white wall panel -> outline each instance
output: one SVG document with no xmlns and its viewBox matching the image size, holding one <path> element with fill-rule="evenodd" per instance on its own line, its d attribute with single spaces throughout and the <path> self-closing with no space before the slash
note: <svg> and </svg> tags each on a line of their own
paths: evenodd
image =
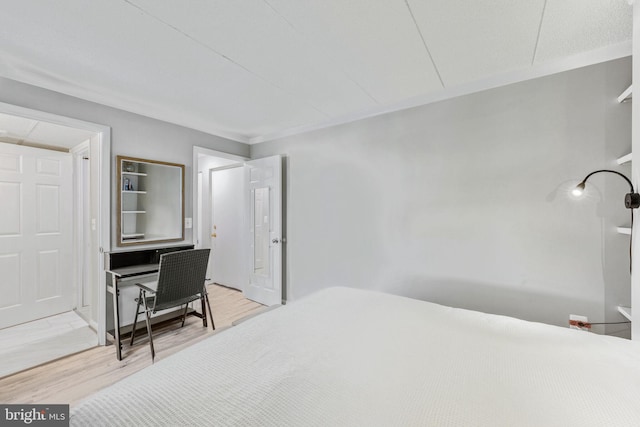
<svg viewBox="0 0 640 427">
<path fill-rule="evenodd" d="M 0 171 L 7 172 L 12 172 L 21 173 L 21 156 L 12 154 L 0 154 Z"/>
<path fill-rule="evenodd" d="M 60 161 L 53 159 L 38 158 L 36 162 L 36 173 L 43 175 L 48 175 L 57 177 L 60 176 L 60 169 L 61 165 Z"/>
<path fill-rule="evenodd" d="M 0 239 L 2 236 L 17 235 L 21 234 L 21 220 L 22 207 L 21 198 L 21 184 L 14 182 L 0 182 L 0 199 L 5 206 L 6 207 L 0 209 Z"/>
<path fill-rule="evenodd" d="M 435 62 L 446 86 L 453 86 L 468 82 L 497 73 L 531 66 L 538 30 L 545 0 L 503 0 L 479 1 L 451 0 L 447 1 L 431 0 L 422 1 L 408 0 Z"/>
<path fill-rule="evenodd" d="M 180 29 L 199 42 L 203 43 L 268 82 L 328 115 L 339 115 L 377 105 L 358 84 L 352 81 L 344 71 L 341 63 L 332 60 L 334 56 L 331 51 L 314 40 L 306 37 L 264 1 L 243 1 L 231 2 L 219 1 L 191 3 L 191 8 L 176 8 L 174 3 L 143 0 L 133 1 L 146 11 Z"/>
<path fill-rule="evenodd" d="M 545 18 L 541 26 L 537 52 L 535 60 L 539 63 L 552 59 L 566 57 L 571 55 L 604 47 L 611 44 L 620 43 L 631 39 L 632 29 L 632 8 L 626 0 L 546 0 Z"/>
<path fill-rule="evenodd" d="M 283 16 L 299 32 L 324 47 L 331 54 L 327 59 L 338 64 L 375 99 L 381 104 L 397 102 L 403 99 L 437 89 L 442 87 L 436 72 L 404 1 L 334 0 L 315 2 L 306 2 L 287 0 L 269 0 L 269 4 Z"/>
<path fill-rule="evenodd" d="M 60 230 L 60 190 L 58 186 L 54 185 L 48 185 L 38 184 L 36 187 L 36 233 L 58 233 Z"/>
<path fill-rule="evenodd" d="M 455 306 L 566 326 L 569 314 L 586 314 L 592 322 L 623 321 L 615 307 L 630 301 L 628 237 L 617 234 L 614 227 L 629 223 L 629 211 L 624 208 L 625 182 L 617 177 L 597 176 L 589 180 L 589 197 L 577 202 L 568 193 L 588 172 L 610 166 L 628 174 L 614 159 L 629 151 L 631 103 L 619 104 L 614 100 L 631 82 L 631 60 L 626 58 L 323 130 L 251 146 L 253 159 L 283 152 L 287 158 L 287 296 L 295 299 L 326 287 L 342 285 L 380 290 Z M 611 325 L 607 333 L 628 334 L 628 325 Z"/>
<path fill-rule="evenodd" d="M 59 251 L 57 250 L 51 250 L 39 251 L 37 257 L 37 283 L 36 300 L 42 300 L 59 296 L 60 294 L 59 255 Z"/>
<path fill-rule="evenodd" d="M 0 254 L 0 272 L 2 272 L 2 280 L 0 280 L 0 309 L 20 304 L 21 298 L 21 257 L 19 253 L 9 253 L 7 254 Z"/>
</svg>

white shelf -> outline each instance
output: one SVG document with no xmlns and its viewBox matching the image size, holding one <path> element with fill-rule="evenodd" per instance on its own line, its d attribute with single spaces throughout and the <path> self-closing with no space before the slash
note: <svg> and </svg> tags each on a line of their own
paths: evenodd
<svg viewBox="0 0 640 427">
<path fill-rule="evenodd" d="M 619 313 L 621 314 L 630 321 L 632 321 L 632 310 L 630 307 L 618 306 L 617 308 Z"/>
<path fill-rule="evenodd" d="M 145 211 L 122 211 L 122 214 L 144 214 L 147 212 Z"/>
<path fill-rule="evenodd" d="M 126 175 L 141 176 L 147 176 L 147 173 L 143 173 L 133 172 L 122 171 L 122 175 Z"/>
<path fill-rule="evenodd" d="M 625 102 L 632 99 L 632 85 L 630 85 L 617 99 L 618 102 L 620 103 Z"/>
<path fill-rule="evenodd" d="M 620 165 L 627 163 L 632 161 L 632 153 L 627 154 L 617 159 L 617 163 Z"/>
<path fill-rule="evenodd" d="M 133 239 L 144 238 L 145 235 L 142 233 L 134 233 L 130 234 L 122 234 L 122 238 L 125 239 Z"/>
<path fill-rule="evenodd" d="M 627 235 L 631 235 L 631 228 L 629 227 L 617 227 L 616 230 L 618 233 Z"/>
<path fill-rule="evenodd" d="M 122 190 L 122 193 L 137 194 L 147 194 L 147 192 L 145 191 L 140 191 L 126 190 Z"/>
</svg>

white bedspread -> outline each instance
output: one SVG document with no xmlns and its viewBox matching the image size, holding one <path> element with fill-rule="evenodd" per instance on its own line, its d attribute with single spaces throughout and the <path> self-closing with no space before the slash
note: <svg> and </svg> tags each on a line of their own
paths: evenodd
<svg viewBox="0 0 640 427">
<path fill-rule="evenodd" d="M 176 426 L 198 425 L 227 426 L 391 426 L 400 425 L 437 426 L 640 426 L 640 343 L 505 317 L 458 309 L 380 293 L 343 288 L 333 288 L 256 317 L 212 337 L 131 376 L 94 395 L 71 410 L 71 425 Z"/>
</svg>

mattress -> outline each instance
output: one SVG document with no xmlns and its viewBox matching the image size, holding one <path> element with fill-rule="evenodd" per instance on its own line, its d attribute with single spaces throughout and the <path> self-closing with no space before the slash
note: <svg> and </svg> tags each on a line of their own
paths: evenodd
<svg viewBox="0 0 640 427">
<path fill-rule="evenodd" d="M 185 426 L 189 425 L 246 426 L 640 426 L 640 343 L 506 317 L 453 308 L 397 296 L 346 288 L 330 288 L 237 325 L 159 362 L 99 392 L 71 408 L 71 426 Z"/>
</svg>

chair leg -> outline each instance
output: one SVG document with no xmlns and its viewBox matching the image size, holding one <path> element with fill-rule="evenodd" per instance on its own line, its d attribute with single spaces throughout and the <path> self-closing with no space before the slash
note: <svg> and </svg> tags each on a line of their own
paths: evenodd
<svg viewBox="0 0 640 427">
<path fill-rule="evenodd" d="M 155 353 L 152 336 L 152 332 L 150 320 L 150 314 L 147 306 L 146 299 L 146 294 L 143 294 L 143 301 L 145 309 L 146 319 L 146 323 L 149 340 L 152 358 L 152 362 L 153 362 L 155 357 Z"/>
<path fill-rule="evenodd" d="M 185 308 L 182 317 L 182 323 L 181 327 L 184 327 L 185 322 L 186 318 L 186 314 L 188 309 L 188 304 L 189 303 L 185 304 Z"/>
<path fill-rule="evenodd" d="M 200 301 L 201 303 L 202 317 L 203 323 L 203 327 L 207 328 L 207 318 L 205 308 L 205 302 L 204 295 L 201 295 Z"/>
<path fill-rule="evenodd" d="M 212 326 L 212 330 L 215 330 L 215 326 L 213 317 L 210 304 L 208 297 L 208 293 L 207 295 L 206 291 L 204 295 L 209 314 L 210 319 Z"/>
<path fill-rule="evenodd" d="M 130 345 L 132 346 L 134 343 L 135 334 L 136 330 L 137 320 L 140 308 L 140 306 L 142 302 L 142 289 L 140 289 L 139 296 L 137 303 L 137 305 L 135 317 L 133 325 L 133 329 L 131 335 Z"/>
</svg>

